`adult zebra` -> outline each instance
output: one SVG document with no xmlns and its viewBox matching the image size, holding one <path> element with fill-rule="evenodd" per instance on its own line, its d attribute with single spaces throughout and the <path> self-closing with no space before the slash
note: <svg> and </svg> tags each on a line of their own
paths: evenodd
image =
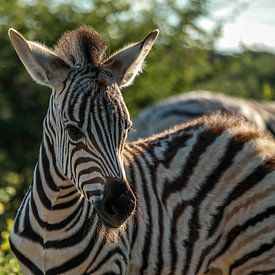
<svg viewBox="0 0 275 275">
<path fill-rule="evenodd" d="M 25 274 L 240 274 L 275 274 L 275 235 L 275 141 L 239 118 L 217 115 L 203 117 L 151 138 L 130 144 L 124 144 L 131 122 L 119 89 L 132 81 L 142 66 L 143 61 L 157 38 L 158 31 L 153 31 L 142 41 L 127 47 L 101 62 L 105 47 L 97 33 L 85 27 L 64 34 L 53 51 L 35 42 L 28 41 L 12 28 L 9 32 L 12 43 L 30 75 L 39 83 L 50 86 L 53 90 L 44 124 L 43 138 L 37 165 L 34 172 L 33 182 L 19 209 L 10 238 L 11 248 L 18 259 Z M 127 181 L 128 179 L 137 198 L 136 214 L 132 215 L 135 205 L 135 198 Z"/>
<path fill-rule="evenodd" d="M 155 104 L 149 106 L 140 112 L 138 116 L 134 121 L 134 131 L 129 132 L 128 139 L 129 141 L 133 141 L 139 138 L 144 138 L 161 132 L 172 127 L 177 124 L 190 120 L 205 114 L 214 113 L 218 111 L 240 115 L 244 117 L 247 120 L 255 124 L 258 128 L 269 132 L 275 137 L 275 102 L 269 102 L 257 101 L 249 99 L 243 99 L 206 91 L 193 91 L 186 93 L 169 97 Z"/>
</svg>

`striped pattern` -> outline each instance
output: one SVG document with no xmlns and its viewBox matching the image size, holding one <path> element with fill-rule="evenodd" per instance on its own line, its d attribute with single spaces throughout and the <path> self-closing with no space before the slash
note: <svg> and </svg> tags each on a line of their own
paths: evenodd
<svg viewBox="0 0 275 275">
<path fill-rule="evenodd" d="M 213 93 L 204 91 L 197 91 L 195 92 L 190 92 L 180 95 L 170 97 L 158 103 L 145 108 L 134 121 L 134 131 L 129 132 L 128 140 L 133 141 L 142 138 L 148 137 L 154 134 L 159 133 L 174 126 L 175 125 L 195 118 L 208 113 L 212 113 L 219 111 L 241 115 L 247 120 L 253 123 L 261 129 L 266 130 L 275 136 L 275 102 L 261 102 L 252 100 L 236 98 L 217 93 Z"/>
<path fill-rule="evenodd" d="M 131 241 L 131 254 L 134 262 L 141 261 L 141 266 L 131 272 L 139 274 L 149 269 L 148 274 L 205 274 L 209 270 L 209 274 L 274 274 L 275 263 L 274 259 L 275 247 L 275 206 L 274 202 L 275 192 L 275 151 L 274 140 L 267 138 L 261 133 L 243 121 L 232 117 L 214 115 L 196 120 L 154 137 L 128 145 L 127 149 L 128 161 L 130 168 L 128 173 L 135 184 L 135 189 L 139 197 L 140 214 L 136 219 Z M 219 269 L 220 273 L 213 272 Z"/>
<path fill-rule="evenodd" d="M 107 72 L 85 64 L 80 64 L 70 70 L 62 89 L 53 91 L 44 123 L 43 139 L 32 183 L 18 211 L 10 238 L 11 249 L 19 261 L 24 274 L 182 274 L 189 275 L 214 274 L 233 275 L 274 274 L 275 236 L 275 141 L 240 118 L 220 115 L 205 116 L 153 137 L 133 143 L 125 143 L 128 129 L 130 125 L 129 116 L 118 87 Z M 122 175 L 137 197 L 136 212 L 118 229 L 111 229 L 105 226 L 95 209 L 94 202 L 101 200 L 104 193 L 106 178 Z M 76 125 L 81 131 L 83 136 L 75 129 Z"/>
</svg>

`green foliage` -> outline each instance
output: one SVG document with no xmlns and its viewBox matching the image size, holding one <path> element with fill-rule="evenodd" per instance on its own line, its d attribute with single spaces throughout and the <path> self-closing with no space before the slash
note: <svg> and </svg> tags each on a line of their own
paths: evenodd
<svg viewBox="0 0 275 275">
<path fill-rule="evenodd" d="M 0 274 L 3 275 L 14 275 L 21 274 L 20 268 L 18 263 L 11 253 L 9 252 L 10 248 L 8 238 L 12 228 L 13 220 L 9 219 L 8 218 L 6 226 L 6 230 L 2 231 L 1 233 L 1 237 L 2 241 L 0 247 Z"/>
<path fill-rule="evenodd" d="M 271 100 L 272 98 L 273 92 L 272 88 L 270 84 L 266 82 L 264 82 L 262 86 L 263 98 L 265 100 Z"/>
<path fill-rule="evenodd" d="M 3 254 L 0 250 L 0 274 L 3 275 L 17 275 L 22 274 L 18 263 L 16 259 L 13 257 L 11 253 L 5 254 Z"/>
<path fill-rule="evenodd" d="M 233 55 L 225 55 L 214 53 L 212 52 L 209 56 L 209 64 L 212 69 L 205 79 L 194 84 L 195 89 L 205 89 L 222 92 L 234 96 L 252 98 L 258 100 L 275 100 L 275 94 L 274 90 L 275 84 L 275 56 L 272 54 L 264 52 L 257 52 L 246 49 L 241 53 Z"/>
<path fill-rule="evenodd" d="M 19 60 L 8 39 L 7 32 L 9 27 L 13 27 L 23 33 L 29 40 L 36 40 L 52 46 L 63 32 L 73 29 L 82 24 L 87 24 L 95 28 L 105 39 L 110 41 L 110 52 L 116 50 L 125 44 L 143 39 L 147 33 L 156 28 L 160 29 L 161 35 L 154 49 L 147 58 L 148 65 L 145 69 L 146 73 L 138 79 L 132 87 L 127 88 L 124 92 L 125 99 L 132 116 L 136 115 L 140 109 L 157 100 L 178 93 L 198 89 L 206 89 L 223 92 L 231 95 L 270 100 L 275 98 L 275 57 L 267 53 L 256 53 L 246 49 L 239 55 L 224 55 L 218 54 L 211 50 L 214 42 L 219 35 L 220 25 L 215 28 L 212 33 L 206 33 L 197 25 L 198 19 L 208 15 L 208 5 L 211 0 L 189 0 L 185 1 L 157 0 L 140 1 L 120 0 L 115 1 L 105 0 L 10 0 L 0 2 L 0 160 L 0 228 L 1 232 L 0 263 L 0 274 L 18 274 L 18 266 L 9 252 L 7 236 L 10 225 L 10 218 L 14 218 L 15 213 L 30 182 L 37 155 L 42 133 L 42 122 L 46 112 L 50 92 L 47 88 L 39 86 L 32 81 Z"/>
</svg>

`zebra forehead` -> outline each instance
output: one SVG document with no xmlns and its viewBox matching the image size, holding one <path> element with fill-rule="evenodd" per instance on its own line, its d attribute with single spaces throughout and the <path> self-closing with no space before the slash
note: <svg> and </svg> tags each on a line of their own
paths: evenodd
<svg viewBox="0 0 275 275">
<path fill-rule="evenodd" d="M 107 43 L 101 39 L 98 33 L 89 27 L 85 26 L 81 26 L 75 30 L 68 32 L 64 33 L 57 43 L 54 49 L 55 53 L 71 66 L 79 64 L 90 64 L 96 66 L 98 66 L 107 48 Z"/>
<path fill-rule="evenodd" d="M 121 95 L 113 93 L 111 93 L 107 90 L 97 90 L 95 93 L 85 92 L 73 94 L 69 100 L 65 100 L 68 105 L 63 105 L 64 115 L 72 120 L 79 120 L 81 125 L 86 119 L 90 119 L 90 116 L 87 114 L 96 114 L 100 116 L 104 119 L 107 117 L 113 121 L 113 115 L 120 119 L 129 120 L 129 114 Z"/>
</svg>

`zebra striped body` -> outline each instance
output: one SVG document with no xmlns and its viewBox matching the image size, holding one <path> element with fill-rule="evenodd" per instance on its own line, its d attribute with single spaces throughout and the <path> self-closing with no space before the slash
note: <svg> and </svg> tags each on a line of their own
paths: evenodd
<svg viewBox="0 0 275 275">
<path fill-rule="evenodd" d="M 274 205 L 275 177 L 275 150 L 274 141 L 265 139 L 257 130 L 233 117 L 223 117 L 215 115 L 196 120 L 178 127 L 163 134 L 130 145 L 129 151 L 131 168 L 128 174 L 135 183 L 135 190 L 139 198 L 140 214 L 137 218 L 135 242 L 132 249 L 136 256 L 136 262 L 142 254 L 141 266 L 151 274 L 206 274 L 207 270 L 220 270 L 222 274 L 243 274 L 275 274 L 275 209 Z M 140 274 L 143 270 L 139 268 L 136 273 Z"/>
<path fill-rule="evenodd" d="M 213 267 L 221 269 L 224 274 L 275 274 L 275 202 L 274 198 L 275 186 L 275 149 L 274 142 L 245 123 L 239 122 L 236 118 L 222 117 L 217 115 L 203 118 L 184 125 L 177 129 L 143 141 L 126 145 L 124 156 L 127 175 L 138 198 L 138 209 L 136 215 L 129 220 L 127 228 L 114 243 L 105 240 L 97 230 L 100 224 L 92 206 L 84 199 L 80 197 L 73 187 L 64 182 L 57 196 L 66 198 L 55 201 L 57 206 L 64 204 L 65 208 L 57 211 L 60 207 L 53 206 L 52 210 L 46 210 L 44 201 L 32 209 L 33 198 L 37 197 L 35 183 L 23 202 L 22 209 L 29 208 L 28 218 L 19 210 L 12 239 L 12 247 L 15 254 L 22 263 L 29 264 L 21 258 L 27 250 L 30 254 L 26 257 L 41 270 L 46 261 L 48 265 L 44 267 L 48 274 L 102 274 L 110 272 L 116 274 L 202 274 Z M 46 216 L 46 222 L 57 226 L 45 225 L 44 231 L 36 225 L 35 209 L 39 209 L 40 216 Z M 45 169 L 51 165 L 41 148 Z M 50 180 L 41 184 L 41 190 L 47 192 Z M 26 227 L 25 235 L 16 231 L 22 231 L 23 223 Z M 33 274 L 44 274 L 34 268 Z M 32 230 L 39 232 L 37 236 Z"/>
<path fill-rule="evenodd" d="M 213 274 L 233 275 L 274 274 L 275 270 L 274 256 L 275 252 L 275 144 L 272 138 L 260 132 L 239 118 L 217 115 L 203 117 L 153 137 L 134 143 L 124 144 L 129 126 L 129 116 L 116 83 L 108 82 L 109 71 L 115 74 L 124 63 L 125 54 L 132 56 L 137 48 L 144 58 L 150 44 L 156 37 L 156 33 L 152 33 L 143 41 L 123 50 L 99 67 L 102 71 L 90 66 L 70 68 L 62 86 L 57 79 L 49 78 L 54 88 L 44 123 L 43 138 L 38 161 L 34 173 L 33 182 L 18 211 L 10 238 L 11 249 L 18 259 L 24 274 L 182 274 L 190 275 Z M 12 41 L 27 68 L 31 70 L 26 55 L 20 55 L 20 48 L 23 38 L 17 34 L 11 33 Z M 138 202 L 135 213 L 131 215 L 133 207 L 132 189 Z M 117 204 L 103 204 L 111 197 Z M 40 81 L 44 81 L 36 71 L 31 71 Z M 81 29 L 80 34 L 87 40 L 87 32 Z M 32 44 L 27 49 L 34 50 L 36 46 Z M 59 63 L 65 71 L 64 64 Z M 128 77 L 124 75 L 122 82 Z"/>
<path fill-rule="evenodd" d="M 133 141 L 139 138 L 144 138 L 163 131 L 172 127 L 177 124 L 187 121 L 208 113 L 214 113 L 218 111 L 241 115 L 247 120 L 255 124 L 260 129 L 266 130 L 275 136 L 275 102 L 261 102 L 252 100 L 236 98 L 217 93 L 213 93 L 204 91 L 196 91 L 170 97 L 156 104 L 149 106 L 142 111 L 134 121 L 135 131 L 130 132 L 128 138 L 129 141 Z"/>
</svg>

